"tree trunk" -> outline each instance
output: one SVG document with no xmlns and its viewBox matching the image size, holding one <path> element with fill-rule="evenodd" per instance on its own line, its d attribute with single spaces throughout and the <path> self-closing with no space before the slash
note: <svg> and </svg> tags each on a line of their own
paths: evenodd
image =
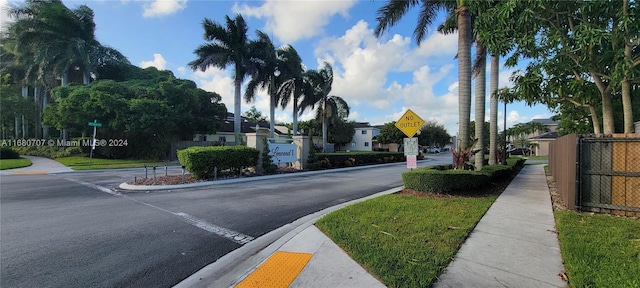
<svg viewBox="0 0 640 288">
<path fill-rule="evenodd" d="M 481 57 L 485 60 L 478 64 L 479 70 L 478 74 L 476 75 L 475 112 L 475 135 L 478 140 L 475 148 L 480 150 L 475 155 L 475 169 L 478 170 L 482 169 L 484 162 L 484 150 L 485 146 L 484 142 L 485 134 L 484 126 L 485 120 L 486 74 L 486 57 Z M 476 53 L 481 55 L 486 53 L 484 46 L 478 40 L 476 43 Z"/>
<path fill-rule="evenodd" d="M 497 127 L 498 107 L 498 100 L 495 94 L 498 88 L 499 84 L 499 55 L 491 55 L 491 63 L 490 94 L 490 143 L 489 165 L 493 165 L 497 164 L 497 145 L 498 131 Z"/>
<path fill-rule="evenodd" d="M 40 87 L 34 87 L 34 101 L 36 105 L 35 109 L 34 130 L 34 136 L 37 140 L 42 135 L 41 126 L 42 116 L 41 111 L 42 107 L 40 93 Z"/>
<path fill-rule="evenodd" d="M 613 114 L 612 99 L 611 90 L 608 86 L 602 93 L 602 105 L 603 127 L 603 134 L 611 134 L 615 133 L 614 120 Z"/>
<path fill-rule="evenodd" d="M 292 135 L 295 136 L 297 136 L 298 128 L 298 98 L 294 96 L 293 97 L 293 131 Z"/>
<path fill-rule="evenodd" d="M 275 106 L 275 97 L 276 97 L 274 92 L 272 91 L 271 90 L 270 101 L 270 126 L 270 130 L 269 134 L 271 139 L 275 137 Z M 273 80 L 272 78 L 272 82 L 273 84 Z M 273 90 L 273 88 L 270 89 Z"/>
<path fill-rule="evenodd" d="M 241 89 L 242 79 L 236 76 L 235 82 L 234 105 L 234 130 L 235 139 L 236 146 L 239 142 L 239 137 L 242 137 L 241 132 Z M 238 65 L 236 65 L 236 73 L 239 73 Z"/>
<path fill-rule="evenodd" d="M 27 139 L 28 137 L 28 122 L 24 115 L 22 115 L 22 138 Z M 28 97 L 28 86 L 24 85 L 26 86 L 22 86 L 22 91 L 21 89 L 22 97 L 25 99 L 29 98 Z"/>
<path fill-rule="evenodd" d="M 327 98 L 325 97 L 322 104 L 323 106 L 323 120 L 322 124 L 323 142 L 323 152 L 327 152 L 325 150 L 327 145 L 327 141 L 328 127 L 327 128 L 328 122 L 327 124 L 328 121 L 326 113 L 328 112 L 326 111 L 327 105 Z"/>
<path fill-rule="evenodd" d="M 590 105 L 588 107 L 591 114 L 592 122 L 592 123 L 594 134 L 601 134 L 600 123 L 599 119 L 598 114 L 594 106 Z"/>
<path fill-rule="evenodd" d="M 83 75 L 83 85 L 87 85 L 90 84 L 90 76 L 88 72 L 84 72 Z"/>
<path fill-rule="evenodd" d="M 43 120 L 45 108 L 47 107 L 49 100 L 47 91 L 43 91 L 45 92 L 42 96 L 42 109 L 40 121 L 42 121 Z M 42 128 L 43 138 L 47 139 L 48 137 L 49 139 L 49 126 L 47 125 L 43 125 Z"/>
<path fill-rule="evenodd" d="M 624 71 L 624 77 L 621 84 L 623 108 L 624 126 L 624 133 L 633 133 L 634 131 L 632 107 L 631 96 L 631 84 L 629 80 L 630 69 L 634 69 L 630 67 Z M 633 63 L 632 55 L 631 38 L 630 31 L 624 30 L 624 44 L 625 48 L 624 50 L 625 60 L 630 63 Z M 625 19 L 629 17 L 629 0 L 622 0 L 623 8 L 623 16 Z"/>
<path fill-rule="evenodd" d="M 65 86 L 69 84 L 69 74 L 68 69 L 63 73 L 61 82 L 61 86 Z"/>
<path fill-rule="evenodd" d="M 469 8 L 465 6 L 460 6 L 457 10 L 458 38 L 458 60 L 459 66 L 458 70 L 459 82 L 459 140 L 462 149 L 467 149 L 469 142 L 469 127 L 470 117 L 471 95 L 471 39 L 470 13 Z"/>
</svg>

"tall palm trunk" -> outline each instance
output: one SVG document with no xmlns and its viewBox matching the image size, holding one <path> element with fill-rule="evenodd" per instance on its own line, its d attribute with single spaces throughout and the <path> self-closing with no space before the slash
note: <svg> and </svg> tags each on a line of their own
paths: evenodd
<svg viewBox="0 0 640 288">
<path fill-rule="evenodd" d="M 486 72 L 486 55 L 482 57 L 476 57 L 476 59 L 482 59 L 478 65 L 478 72 L 476 76 L 475 111 L 475 135 L 478 140 L 476 146 L 479 151 L 475 155 L 475 169 L 478 170 L 482 169 L 484 162 L 484 142 L 485 134 L 484 136 L 485 110 Z M 480 41 L 476 41 L 476 52 L 480 55 L 486 54 L 485 48 Z"/>
<path fill-rule="evenodd" d="M 25 116 L 23 114 L 21 118 L 22 130 L 22 138 L 26 139 L 27 138 L 29 137 L 28 132 L 28 122 Z M 24 99 L 28 99 L 28 94 L 29 88 L 27 85 L 23 85 L 22 88 L 21 92 Z"/>
<path fill-rule="evenodd" d="M 469 144 L 469 127 L 470 117 L 471 95 L 471 37 L 470 12 L 469 7 L 460 4 L 457 10 L 458 36 L 458 60 L 459 66 L 458 70 L 459 82 L 459 139 L 462 149 L 466 149 Z"/>
<path fill-rule="evenodd" d="M 238 137 L 242 137 L 241 132 L 241 92 L 242 76 L 240 72 L 240 64 L 236 63 L 235 67 L 236 71 L 235 73 L 236 75 L 234 83 L 235 84 L 234 99 L 234 130 L 235 140 L 236 146 L 240 142 Z"/>
<path fill-rule="evenodd" d="M 327 100 L 326 95 L 325 97 L 322 104 L 323 106 L 323 121 L 322 125 L 323 141 L 323 152 L 327 152 L 325 150 L 327 146 L 328 123 L 327 110 L 326 112 L 327 104 Z"/>
<path fill-rule="evenodd" d="M 270 87 L 270 110 L 269 108 L 270 116 L 270 127 L 269 136 L 270 138 L 274 138 L 275 134 L 275 110 L 276 102 L 275 87 L 275 82 L 273 76 L 269 77 L 271 78 L 269 89 Z"/>
<path fill-rule="evenodd" d="M 293 99 L 293 136 L 297 136 L 298 126 L 298 98 L 294 96 Z"/>
<path fill-rule="evenodd" d="M 497 164 L 497 145 L 498 131 L 497 127 L 498 115 L 498 102 L 497 95 L 495 95 L 499 85 L 499 55 L 491 55 L 491 68 L 490 85 L 490 135 L 489 144 L 490 148 L 489 159 L 489 165 L 493 165 Z"/>
</svg>

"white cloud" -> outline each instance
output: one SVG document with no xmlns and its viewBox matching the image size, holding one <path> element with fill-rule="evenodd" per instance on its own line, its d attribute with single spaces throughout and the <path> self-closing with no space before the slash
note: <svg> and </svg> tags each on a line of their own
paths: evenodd
<svg viewBox="0 0 640 288">
<path fill-rule="evenodd" d="M 457 33 L 453 33 L 445 35 L 440 33 L 433 33 L 427 38 L 421 44 L 418 50 L 418 54 L 421 55 L 437 56 L 438 55 L 456 55 L 458 47 L 458 37 Z"/>
<path fill-rule="evenodd" d="M 181 66 L 176 69 L 180 75 L 186 75 L 186 68 L 183 66 Z"/>
<path fill-rule="evenodd" d="M 140 62 L 140 67 L 145 68 L 153 66 L 160 70 L 165 70 L 166 65 L 166 61 L 162 55 L 158 53 L 154 53 L 153 56 L 153 60 Z"/>
<path fill-rule="evenodd" d="M 200 88 L 207 91 L 217 93 L 222 97 L 221 102 L 224 103 L 228 111 L 233 113 L 234 109 L 234 80 L 232 75 L 227 70 L 223 70 L 215 67 L 210 67 L 204 72 L 199 70 L 193 73 L 193 77 Z"/>
<path fill-rule="evenodd" d="M 368 122 L 375 125 L 397 120 L 406 109 L 410 108 L 425 120 L 435 120 L 446 127 L 453 135 L 457 129 L 458 90 L 457 83 L 442 83 L 455 68 L 454 63 L 436 67 L 428 64 L 433 57 L 454 56 L 456 51 L 442 51 L 443 48 L 429 50 L 424 48 L 438 46 L 434 42 L 443 41 L 442 37 L 430 37 L 418 48 L 411 48 L 411 39 L 396 34 L 387 40 L 380 40 L 374 36 L 366 21 L 360 21 L 340 36 L 327 38 L 320 41 L 315 51 L 318 63 L 329 62 L 334 66 L 334 78 L 332 94 L 340 96 L 348 102 L 354 112 L 350 118 L 360 122 Z M 449 85 L 448 93 L 440 94 L 434 93 L 434 86 Z M 402 79 L 412 79 L 399 84 Z M 404 106 L 399 112 L 395 107 Z"/>
<path fill-rule="evenodd" d="M 144 4 L 143 9 L 143 17 L 158 17 L 172 14 L 185 8 L 188 0 L 152 0 L 152 1 Z"/>
<path fill-rule="evenodd" d="M 329 22 L 332 16 L 338 14 L 346 18 L 349 9 L 356 4 L 356 0 L 332 1 L 319 1 L 315 0 L 297 1 L 284 1 L 268 0 L 260 6 L 250 6 L 246 4 L 239 5 L 235 3 L 232 9 L 235 13 L 240 13 L 246 17 L 255 17 L 261 19 L 266 19 L 265 32 L 272 33 L 285 43 L 292 43 L 300 39 L 310 38 L 322 34 L 324 30 L 323 29 Z"/>
</svg>

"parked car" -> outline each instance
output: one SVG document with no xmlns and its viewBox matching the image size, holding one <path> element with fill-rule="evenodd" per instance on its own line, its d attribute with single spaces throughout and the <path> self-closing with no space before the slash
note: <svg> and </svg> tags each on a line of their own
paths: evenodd
<svg viewBox="0 0 640 288">
<path fill-rule="evenodd" d="M 442 150 L 438 147 L 427 147 L 427 148 L 426 152 L 431 153 L 440 153 L 441 151 Z"/>
<path fill-rule="evenodd" d="M 512 155 L 529 155 L 531 154 L 531 150 L 528 148 L 515 148 L 511 150 L 508 152 Z"/>
</svg>

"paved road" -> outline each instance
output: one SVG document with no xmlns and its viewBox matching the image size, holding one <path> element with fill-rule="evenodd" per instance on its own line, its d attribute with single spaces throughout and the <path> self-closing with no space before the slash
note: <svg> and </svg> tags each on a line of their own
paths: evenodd
<svg viewBox="0 0 640 288">
<path fill-rule="evenodd" d="M 401 185 L 400 173 L 407 170 L 403 164 L 398 165 L 332 173 L 178 190 L 128 193 L 114 189 L 116 185 L 135 176 L 143 176 L 144 172 L 120 171 L 69 173 L 46 175 L 3 175 L 0 180 L 1 240 L 0 287 L 170 287 L 226 254 L 254 239 L 301 217 L 334 205 L 369 195 Z M 431 161 L 421 162 L 420 166 L 451 163 L 450 153 L 441 153 Z"/>
</svg>

